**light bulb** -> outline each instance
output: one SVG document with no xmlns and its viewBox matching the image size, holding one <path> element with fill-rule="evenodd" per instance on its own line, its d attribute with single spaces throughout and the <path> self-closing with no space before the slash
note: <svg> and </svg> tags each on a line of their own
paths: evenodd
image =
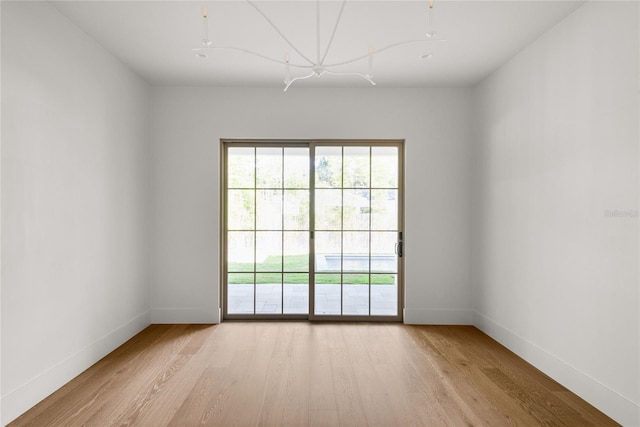
<svg viewBox="0 0 640 427">
<path fill-rule="evenodd" d="M 436 34 L 434 26 L 434 14 L 435 14 L 433 6 L 434 2 L 434 0 L 429 0 L 428 19 L 428 29 L 426 35 L 427 38 L 433 38 Z"/>
<path fill-rule="evenodd" d="M 208 47 L 212 45 L 212 41 L 209 39 L 208 16 L 208 10 L 206 6 L 202 6 L 202 14 L 203 18 L 202 21 L 203 29 L 203 33 L 204 37 L 202 38 L 201 42 L 203 46 Z"/>
</svg>

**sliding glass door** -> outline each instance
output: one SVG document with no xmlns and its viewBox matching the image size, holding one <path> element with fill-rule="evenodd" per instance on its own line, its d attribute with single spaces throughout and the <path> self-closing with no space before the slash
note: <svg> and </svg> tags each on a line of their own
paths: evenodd
<svg viewBox="0 0 640 427">
<path fill-rule="evenodd" d="M 228 319 L 291 318 L 338 320 L 401 320 L 402 285 L 402 143 L 398 141 L 345 142 L 329 141 L 276 142 L 270 141 L 223 141 L 223 212 L 222 267 L 224 317 Z"/>
</svg>

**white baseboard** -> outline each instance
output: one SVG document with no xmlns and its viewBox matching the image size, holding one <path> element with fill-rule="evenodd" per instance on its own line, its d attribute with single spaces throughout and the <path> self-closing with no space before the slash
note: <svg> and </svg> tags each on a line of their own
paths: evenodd
<svg viewBox="0 0 640 427">
<path fill-rule="evenodd" d="M 220 323 L 221 316 L 219 308 L 203 307 L 196 308 L 152 308 L 151 313 L 151 323 L 156 324 L 209 324 Z"/>
<path fill-rule="evenodd" d="M 2 425 L 6 425 L 48 396 L 132 337 L 150 324 L 150 312 L 146 311 L 125 324 L 111 332 L 40 374 L 21 386 L 3 395 L 1 399 L 2 409 Z"/>
<path fill-rule="evenodd" d="M 558 382 L 622 425 L 627 426 L 640 426 L 640 406 L 584 373 L 517 334 L 480 313 L 474 312 L 474 325 L 479 329 Z"/>
<path fill-rule="evenodd" d="M 451 309 L 404 309 L 404 324 L 411 324 L 438 325 L 473 325 L 473 312 L 469 310 Z"/>
</svg>

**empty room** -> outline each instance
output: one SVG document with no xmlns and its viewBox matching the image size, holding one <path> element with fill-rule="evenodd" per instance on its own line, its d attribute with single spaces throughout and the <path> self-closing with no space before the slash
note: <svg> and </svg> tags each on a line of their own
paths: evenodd
<svg viewBox="0 0 640 427">
<path fill-rule="evenodd" d="M 507 425 L 640 426 L 640 1 L 443 0 L 0 1 L 0 199 L 0 425 L 13 426 L 471 426 Z"/>
</svg>

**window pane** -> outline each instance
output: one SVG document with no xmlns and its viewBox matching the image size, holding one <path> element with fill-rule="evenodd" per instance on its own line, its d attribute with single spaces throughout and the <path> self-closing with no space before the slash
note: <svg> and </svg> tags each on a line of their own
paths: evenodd
<svg viewBox="0 0 640 427">
<path fill-rule="evenodd" d="M 340 274 L 315 274 L 315 280 L 314 311 L 316 315 L 339 315 L 341 311 L 341 297 Z"/>
<path fill-rule="evenodd" d="M 343 232 L 343 263 L 342 267 L 343 271 L 348 271 L 369 272 L 369 232 Z"/>
<path fill-rule="evenodd" d="M 370 169 L 370 147 L 355 146 L 353 147 L 344 147 L 344 162 L 343 173 L 344 177 L 343 184 L 343 188 L 369 187 L 370 177 L 369 179 Z"/>
<path fill-rule="evenodd" d="M 309 188 L 309 171 L 310 167 L 309 152 L 309 148 L 284 148 L 284 188 Z"/>
<path fill-rule="evenodd" d="M 228 273 L 227 296 L 227 312 L 230 314 L 239 314 L 254 313 L 254 277 L 252 273 Z"/>
<path fill-rule="evenodd" d="M 256 314 L 282 314 L 282 274 L 276 274 L 258 273 L 256 276 Z"/>
<path fill-rule="evenodd" d="M 341 272 L 341 232 L 315 232 L 315 270 L 318 272 Z"/>
<path fill-rule="evenodd" d="M 315 152 L 315 186 L 318 188 L 340 188 L 342 185 L 342 147 L 316 147 Z"/>
<path fill-rule="evenodd" d="M 257 208 L 256 219 L 257 229 L 262 230 L 282 230 L 282 207 L 283 199 L 282 190 L 258 190 L 256 193 L 256 202 Z"/>
<path fill-rule="evenodd" d="M 229 230 L 250 230 L 254 229 L 255 193 L 253 190 L 228 190 L 227 197 L 227 222 Z"/>
<path fill-rule="evenodd" d="M 397 316 L 397 297 L 398 293 L 397 284 L 397 275 L 393 274 L 372 274 L 371 279 L 372 283 L 371 288 L 371 315 L 376 315 Z"/>
<path fill-rule="evenodd" d="M 273 232 L 256 232 L 256 271 L 264 271 L 277 272 L 282 270 L 282 232 L 278 231 Z"/>
<path fill-rule="evenodd" d="M 283 167 L 282 148 L 276 147 L 278 148 L 256 148 L 256 188 L 282 188 Z"/>
<path fill-rule="evenodd" d="M 395 246 L 397 242 L 397 232 L 378 232 L 372 233 L 371 242 L 371 268 L 372 272 L 387 272 L 396 273 L 398 260 L 397 256 L 395 253 Z"/>
<path fill-rule="evenodd" d="M 343 274 L 343 315 L 369 315 L 369 274 Z"/>
<path fill-rule="evenodd" d="M 228 149 L 227 166 L 228 188 L 253 188 L 255 183 L 255 163 L 254 148 L 250 147 L 230 147 Z"/>
<path fill-rule="evenodd" d="M 375 230 L 397 230 L 398 224 L 398 191 L 389 189 L 390 190 L 372 190 L 372 202 L 371 227 Z"/>
<path fill-rule="evenodd" d="M 315 230 L 337 230 L 341 229 L 342 221 L 342 190 L 317 190 L 315 193 Z"/>
<path fill-rule="evenodd" d="M 371 179 L 373 188 L 398 188 L 398 147 L 372 147 L 372 166 L 371 164 L 372 175 Z"/>
<path fill-rule="evenodd" d="M 284 271 L 299 272 L 307 272 L 309 269 L 309 232 L 284 232 Z"/>
<path fill-rule="evenodd" d="M 344 190 L 343 195 L 343 229 L 348 230 L 369 230 L 369 214 L 370 210 L 369 189 L 363 189 L 361 190 Z"/>
<path fill-rule="evenodd" d="M 229 231 L 227 237 L 227 256 L 228 266 L 227 270 L 231 272 L 245 272 L 254 270 L 254 232 L 233 232 Z"/>
<path fill-rule="evenodd" d="M 299 274 L 284 274 L 283 284 L 284 300 L 284 305 L 283 310 L 285 314 L 308 314 L 309 298 L 309 274 L 297 273 Z"/>
<path fill-rule="evenodd" d="M 284 195 L 284 229 L 291 230 L 309 230 L 309 190 L 285 190 Z"/>
</svg>

